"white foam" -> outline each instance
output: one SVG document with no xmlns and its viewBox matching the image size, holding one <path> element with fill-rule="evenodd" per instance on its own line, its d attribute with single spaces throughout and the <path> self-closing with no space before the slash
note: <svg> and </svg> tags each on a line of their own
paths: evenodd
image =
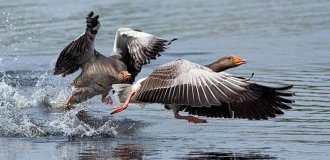
<svg viewBox="0 0 330 160">
<path fill-rule="evenodd" d="M 20 89 L 25 87 L 17 86 L 14 87 L 6 83 L 4 76 L 0 81 L 0 135 L 10 137 L 31 137 L 52 135 L 61 136 L 68 136 L 72 135 L 84 137 L 86 136 L 111 135 L 115 135 L 116 133 L 114 128 L 107 122 L 97 128 L 88 125 L 78 119 L 76 115 L 80 110 L 85 109 L 84 107 L 85 103 L 76 106 L 76 108 L 69 111 L 52 112 L 50 106 L 45 104 L 57 103 L 63 101 L 70 92 L 67 88 L 59 87 L 64 85 L 55 85 L 60 82 L 50 82 L 48 78 L 50 76 L 46 73 L 43 74 L 38 76 L 39 78 L 35 86 L 28 91 L 22 91 Z M 32 93 L 29 93 L 31 89 Z M 28 92 L 28 94 L 24 93 Z"/>
<path fill-rule="evenodd" d="M 3 81 L 1 81 L 0 84 L 0 107 L 12 107 L 16 106 L 23 107 L 27 107 L 28 105 L 28 100 L 27 98 L 23 96 L 18 93 L 17 89 L 10 86 Z"/>
</svg>

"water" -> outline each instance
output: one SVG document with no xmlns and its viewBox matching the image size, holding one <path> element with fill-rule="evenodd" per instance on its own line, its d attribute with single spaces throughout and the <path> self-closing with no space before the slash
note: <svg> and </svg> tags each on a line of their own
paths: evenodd
<svg viewBox="0 0 330 160">
<path fill-rule="evenodd" d="M 325 0 L 309 1 L 305 0 L 295 1 L 198 1 L 194 0 L 172 1 L 108 1 L 104 0 L 93 2 L 87 0 L 71 2 L 60 0 L 49 2 L 40 0 L 8 1 L 1 0 L 0 31 L 0 159 L 175 159 L 214 159 L 218 158 L 237 159 L 328 159 L 330 147 L 330 52 L 330 2 Z M 49 107 L 53 103 L 62 102 L 70 92 L 70 83 L 79 73 L 64 78 L 51 75 L 58 54 L 66 44 L 84 31 L 84 17 L 91 9 L 100 15 L 102 26 L 97 36 L 96 48 L 104 54 L 111 54 L 116 27 L 129 27 L 138 28 L 167 39 L 178 38 L 169 48 L 165 54 L 151 64 L 146 66 L 139 77 L 146 76 L 156 66 L 177 58 L 183 58 L 202 64 L 207 64 L 224 55 L 234 54 L 247 59 L 249 63 L 229 71 L 248 77 L 254 71 L 254 80 L 273 85 L 294 84 L 292 91 L 296 93 L 293 109 L 285 111 L 284 115 L 265 121 L 253 121 L 233 119 L 208 119 L 209 123 L 197 125 L 174 119 L 171 111 L 167 111 L 161 105 L 150 105 L 143 109 L 130 107 L 125 111 L 114 116 L 108 115 L 112 107 L 102 104 L 97 96 L 67 112 Z"/>
</svg>

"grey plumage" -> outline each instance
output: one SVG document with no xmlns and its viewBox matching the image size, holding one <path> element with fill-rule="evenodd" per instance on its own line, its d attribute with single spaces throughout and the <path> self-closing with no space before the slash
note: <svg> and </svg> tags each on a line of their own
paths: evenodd
<svg viewBox="0 0 330 160">
<path fill-rule="evenodd" d="M 293 96 L 293 93 L 285 91 L 289 89 L 293 86 L 291 85 L 277 88 L 259 85 L 254 82 L 223 72 L 216 72 L 213 70 L 220 71 L 215 67 L 211 69 L 185 60 L 176 60 L 160 66 L 159 66 L 144 80 L 140 83 L 137 91 L 130 101 L 132 103 L 158 103 L 165 104 L 166 108 L 171 109 L 176 113 L 183 110 L 191 114 L 210 117 L 237 118 L 256 119 L 254 120 L 267 119 L 270 117 L 274 117 L 278 114 L 283 114 L 282 109 L 287 109 L 292 108 L 287 105 L 294 101 L 284 98 Z M 224 58 L 217 62 L 225 65 L 226 58 Z M 217 65 L 219 68 L 224 66 Z"/>
<path fill-rule="evenodd" d="M 223 100 L 224 101 L 228 102 L 237 100 L 236 96 L 242 96 L 248 92 L 244 87 L 249 84 L 244 81 L 224 72 L 216 73 L 209 69 L 200 65 L 184 60 L 177 60 L 157 67 L 148 77 L 148 78 L 141 83 L 141 87 L 133 99 L 137 100 L 167 104 L 188 104 L 194 106 L 202 106 L 221 105 Z"/>
</svg>

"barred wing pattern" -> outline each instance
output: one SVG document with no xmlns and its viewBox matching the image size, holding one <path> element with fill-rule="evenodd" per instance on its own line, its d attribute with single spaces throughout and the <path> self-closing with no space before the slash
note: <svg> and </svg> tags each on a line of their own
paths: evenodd
<svg viewBox="0 0 330 160">
<path fill-rule="evenodd" d="M 270 87 L 264 86 L 257 84 L 250 84 L 247 88 L 256 94 L 258 98 L 256 99 L 246 99 L 240 102 L 236 101 L 227 103 L 222 103 L 222 105 L 214 105 L 210 107 L 194 107 L 187 105 L 182 105 L 180 109 L 181 110 L 193 115 L 203 116 L 217 118 L 238 118 L 254 120 L 265 120 L 271 117 L 275 117 L 279 114 L 284 114 L 281 109 L 288 109 L 292 108 L 287 104 L 292 104 L 294 101 L 286 98 L 294 96 L 294 94 L 286 90 L 292 88 L 292 85 L 281 87 Z M 166 108 L 171 109 L 166 106 Z"/>
<path fill-rule="evenodd" d="M 86 20 L 86 31 L 76 39 L 71 42 L 63 49 L 58 58 L 54 69 L 54 75 L 57 75 L 62 74 L 63 78 L 64 77 L 68 74 L 72 74 L 73 73 L 83 66 L 83 64 L 89 61 L 91 61 L 95 59 L 95 54 L 94 43 L 95 37 L 99 28 L 100 28 L 100 23 L 98 20 L 99 16 L 97 15 L 93 17 L 94 14 L 95 13 L 91 12 L 87 15 Z"/>
<path fill-rule="evenodd" d="M 222 103 L 227 102 L 241 101 L 245 99 L 257 99 L 257 95 L 247 90 L 247 86 L 250 84 L 243 79 L 237 78 L 227 73 L 223 72 L 217 73 L 206 67 L 184 60 L 176 60 L 160 66 L 153 71 L 146 80 L 143 81 L 139 90 L 133 98 L 136 101 L 152 103 L 174 104 L 187 105 L 194 107 L 210 107 L 213 105 L 222 105 Z"/>
<path fill-rule="evenodd" d="M 78 70 L 83 64 L 90 60 L 95 59 L 94 48 L 94 44 L 93 46 L 92 42 L 94 39 L 93 35 L 92 35 L 87 32 L 86 32 L 80 36 L 76 39 L 74 40 L 65 47 L 60 54 L 57 60 L 54 71 L 54 75 L 62 74 L 64 78 L 67 74 L 71 74 Z"/>
<path fill-rule="evenodd" d="M 119 28 L 116 33 L 116 36 L 113 49 L 113 55 L 116 55 L 120 57 L 121 61 L 123 61 L 127 67 L 130 74 L 131 72 L 132 83 L 139 72 L 140 72 L 143 65 L 150 63 L 150 59 L 157 59 L 155 58 L 161 55 L 159 54 L 167 48 L 165 46 L 171 44 L 167 42 L 169 41 L 154 36 L 148 33 L 143 32 L 139 30 L 135 30 L 130 28 Z"/>
</svg>

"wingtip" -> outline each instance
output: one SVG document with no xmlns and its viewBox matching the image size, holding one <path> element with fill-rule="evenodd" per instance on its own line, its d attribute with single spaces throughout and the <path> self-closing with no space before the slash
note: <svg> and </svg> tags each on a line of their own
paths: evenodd
<svg viewBox="0 0 330 160">
<path fill-rule="evenodd" d="M 293 88 L 293 85 L 289 85 L 285 86 L 282 88 L 280 89 L 284 90 L 287 90 Z"/>
<path fill-rule="evenodd" d="M 91 18 L 93 16 L 94 12 L 92 10 L 87 16 L 87 18 Z"/>
<path fill-rule="evenodd" d="M 99 17 L 99 15 L 96 15 L 96 16 L 94 17 L 97 21 Z"/>
<path fill-rule="evenodd" d="M 169 45 L 174 41 L 178 40 L 178 38 L 174 38 L 168 42 L 167 45 Z"/>
<path fill-rule="evenodd" d="M 54 69 L 53 74 L 53 75 L 57 75 L 60 74 L 60 70 L 58 69 Z"/>
</svg>

